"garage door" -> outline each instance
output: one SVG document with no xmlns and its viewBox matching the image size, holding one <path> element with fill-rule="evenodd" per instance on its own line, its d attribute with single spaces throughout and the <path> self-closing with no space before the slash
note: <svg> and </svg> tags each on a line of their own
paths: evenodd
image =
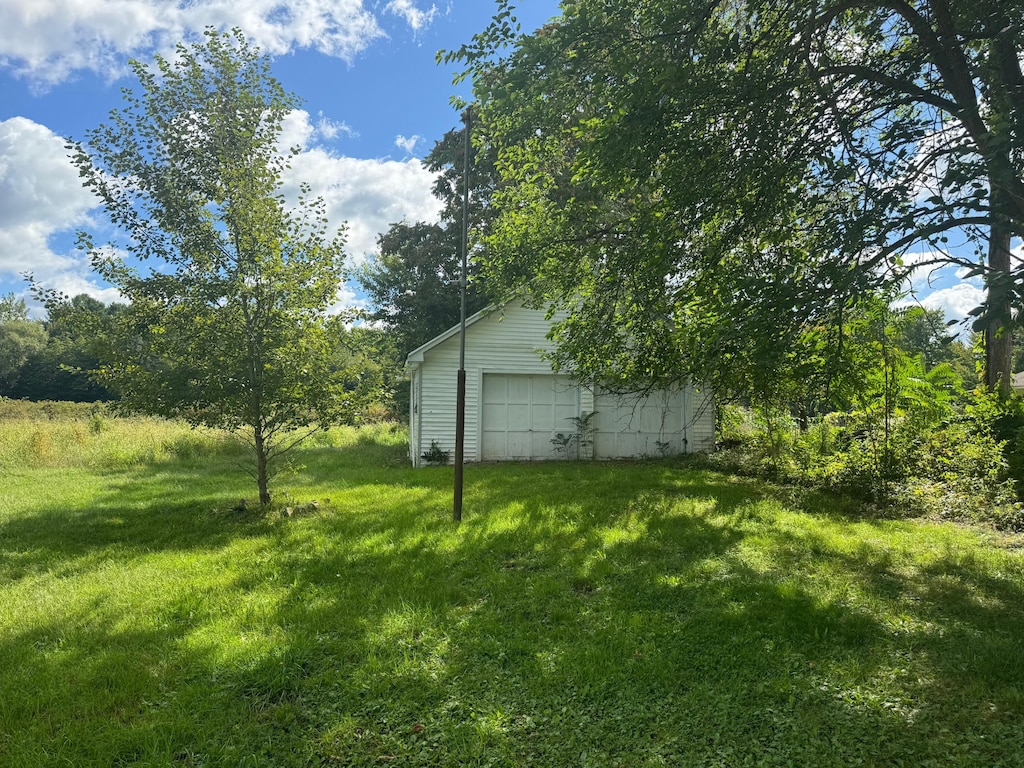
<svg viewBox="0 0 1024 768">
<path fill-rule="evenodd" d="M 567 377 L 549 375 L 483 374 L 482 460 L 557 458 L 557 454 L 551 440 L 556 432 L 568 432 L 574 429 L 571 419 L 579 414 L 579 389 Z"/>
<path fill-rule="evenodd" d="M 654 393 L 650 397 L 620 396 L 599 390 L 595 397 L 595 417 L 594 452 L 595 458 L 620 458 L 674 454 L 686 451 L 687 447 L 684 441 L 686 420 L 685 397 L 680 391 Z"/>
</svg>

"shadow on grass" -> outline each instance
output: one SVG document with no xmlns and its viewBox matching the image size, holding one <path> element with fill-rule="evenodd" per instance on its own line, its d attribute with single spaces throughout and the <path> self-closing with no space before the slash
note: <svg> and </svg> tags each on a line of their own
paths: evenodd
<svg viewBox="0 0 1024 768">
<path fill-rule="evenodd" d="M 140 553 L 165 550 L 215 550 L 242 536 L 256 536 L 265 531 L 258 510 L 248 515 L 232 515 L 227 510 L 241 498 L 254 507 L 255 484 L 244 468 L 244 456 L 237 455 L 237 445 L 227 440 L 223 452 L 205 458 L 186 451 L 183 459 L 158 461 L 96 471 L 103 480 L 103 489 L 83 507 L 38 508 L 27 498 L 26 511 L 11 516 L 0 525 L 0 584 L 55 569 L 66 575 L 93 565 L 96 556 L 128 560 Z M 362 483 L 388 477 L 387 465 L 395 465 L 404 455 L 403 447 L 381 444 L 372 434 L 361 433 L 353 444 L 340 447 L 315 448 L 293 452 L 289 457 L 335 479 L 353 474 Z M 306 476 L 284 472 L 276 481 L 274 490 L 298 490 L 312 485 Z M 40 482 L 47 482 L 48 471 L 39 470 Z"/>
<path fill-rule="evenodd" d="M 779 521 L 757 486 L 707 472 L 680 471 L 662 463 L 479 466 L 467 473 L 466 518 L 458 528 L 449 522 L 451 470 L 349 469 L 338 479 L 342 458 L 324 448 L 308 457 L 308 487 L 332 494 L 332 506 L 319 515 L 286 520 L 233 521 L 209 516 L 209 504 L 233 495 L 208 489 L 175 507 L 176 487 L 192 475 L 167 467 L 112 477 L 116 484 L 86 512 L 43 511 L 3 527 L 4 542 L 15 552 L 34 552 L 36 574 L 95 552 L 126 562 L 155 551 L 198 557 L 173 590 L 156 591 L 139 623 L 130 600 L 84 598 L 27 628 L 0 635 L 0 660 L 11 670 L 0 697 L 8 754 L 43 766 L 71 756 L 76 765 L 158 764 L 400 765 L 915 764 L 1021 764 L 1021 647 L 1024 588 L 1020 568 L 1000 573 L 986 560 L 952 544 L 944 551 L 900 553 L 844 530 L 832 537 Z M 49 525 L 66 525 L 67 541 L 39 532 Z M 101 695 L 68 696 L 68 686 Z M 102 569 L 92 559 L 77 571 Z"/>
</svg>

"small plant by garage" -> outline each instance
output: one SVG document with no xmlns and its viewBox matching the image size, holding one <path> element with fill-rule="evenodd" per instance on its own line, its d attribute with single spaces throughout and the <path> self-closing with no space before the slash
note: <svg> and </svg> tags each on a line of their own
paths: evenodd
<svg viewBox="0 0 1024 768">
<path fill-rule="evenodd" d="M 566 432 L 559 432 L 550 440 L 556 451 L 567 460 L 574 459 L 589 458 L 589 448 L 593 445 L 596 428 L 592 421 L 598 412 L 583 412 L 578 416 L 570 417 L 566 420 L 571 421 L 574 427 L 574 431 Z"/>
<path fill-rule="evenodd" d="M 451 452 L 442 449 L 436 440 L 432 440 L 428 450 L 421 454 L 421 458 L 430 465 L 448 465 Z"/>
</svg>

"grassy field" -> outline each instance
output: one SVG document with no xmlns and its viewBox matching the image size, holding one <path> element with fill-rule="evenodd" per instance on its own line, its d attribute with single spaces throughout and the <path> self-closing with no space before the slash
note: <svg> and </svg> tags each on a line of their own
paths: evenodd
<svg viewBox="0 0 1024 768">
<path fill-rule="evenodd" d="M 296 456 L 304 467 L 280 481 L 294 502 L 321 501 L 315 512 L 261 516 L 231 511 L 239 499 L 255 495 L 231 446 L 167 423 L 102 419 L 0 422 L 0 766 L 677 766 L 1024 765 L 1024 540 L 945 524 L 856 518 L 828 500 L 788 501 L 770 488 L 665 461 L 622 464 L 564 463 L 468 467 L 464 523 L 450 523 L 451 469 L 407 469 L 402 433 L 390 427 L 332 432 Z"/>
</svg>

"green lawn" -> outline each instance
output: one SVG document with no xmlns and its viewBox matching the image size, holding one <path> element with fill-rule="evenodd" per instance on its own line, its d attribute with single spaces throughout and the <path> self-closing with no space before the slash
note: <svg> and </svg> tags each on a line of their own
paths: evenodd
<svg viewBox="0 0 1024 768">
<path fill-rule="evenodd" d="M 389 429 L 338 432 L 297 456 L 305 467 L 280 482 L 298 502 L 322 500 L 318 512 L 260 517 L 229 511 L 238 498 L 255 495 L 249 479 L 231 470 L 238 457 L 215 442 L 153 430 L 155 448 L 98 450 L 117 443 L 119 424 L 79 433 L 79 452 L 60 450 L 43 459 L 23 446 L 0 457 L 0 766 L 297 766 L 1024 765 L 1024 551 L 1021 540 L 945 524 L 855 518 L 824 501 L 801 508 L 762 486 L 666 461 L 620 464 L 563 463 L 468 467 L 464 522 L 450 523 L 451 468 L 407 469 L 401 434 Z"/>
</svg>

